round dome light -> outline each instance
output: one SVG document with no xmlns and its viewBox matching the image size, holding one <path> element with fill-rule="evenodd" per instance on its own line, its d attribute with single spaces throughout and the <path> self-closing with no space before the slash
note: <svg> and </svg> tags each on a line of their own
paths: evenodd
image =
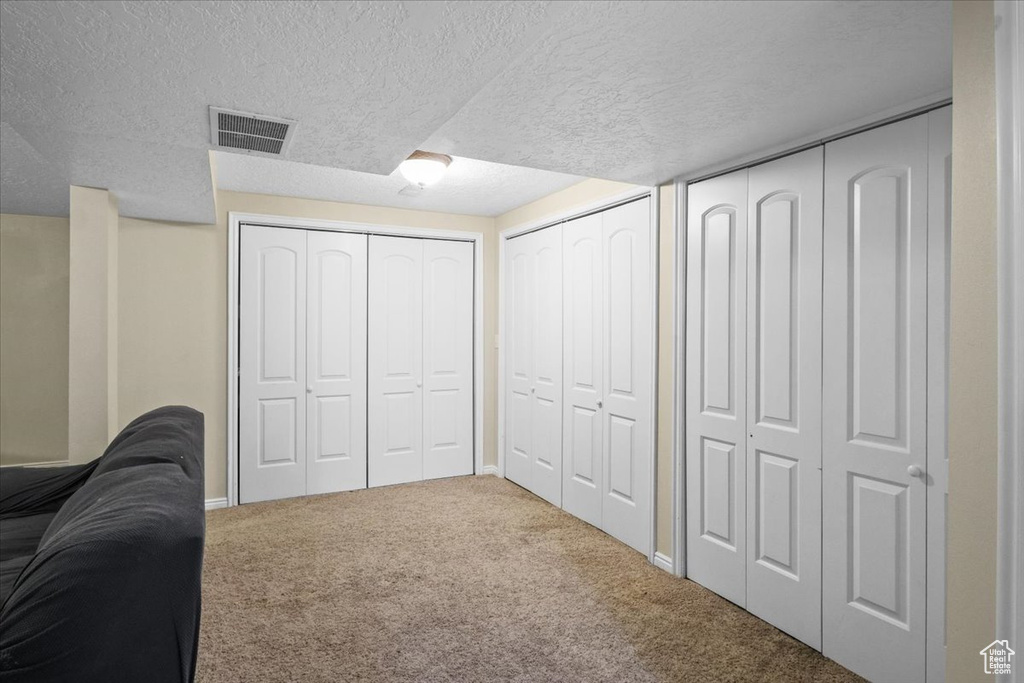
<svg viewBox="0 0 1024 683">
<path fill-rule="evenodd" d="M 452 160 L 451 156 L 417 150 L 406 160 L 400 164 L 399 169 L 402 175 L 412 184 L 422 188 L 435 184 L 442 178 Z"/>
</svg>

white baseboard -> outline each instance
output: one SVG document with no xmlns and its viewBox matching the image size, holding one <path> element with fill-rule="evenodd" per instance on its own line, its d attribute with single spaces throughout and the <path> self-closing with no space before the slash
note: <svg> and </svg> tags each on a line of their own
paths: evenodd
<svg viewBox="0 0 1024 683">
<path fill-rule="evenodd" d="M 659 552 L 655 552 L 653 564 L 667 572 L 674 575 L 672 558 Z"/>
<path fill-rule="evenodd" d="M 221 498 L 213 498 L 205 500 L 205 509 L 209 510 L 225 508 L 227 507 L 227 500 L 225 496 Z"/>
<path fill-rule="evenodd" d="M 481 474 L 486 475 L 491 475 L 498 476 L 498 469 L 496 465 L 484 465 L 483 469 Z"/>
<path fill-rule="evenodd" d="M 45 467 L 66 466 L 70 464 L 68 460 L 56 460 L 52 461 L 43 461 L 26 463 L 14 464 L 0 465 L 0 468 L 15 467 L 28 467 L 32 468 L 41 467 Z"/>
</svg>

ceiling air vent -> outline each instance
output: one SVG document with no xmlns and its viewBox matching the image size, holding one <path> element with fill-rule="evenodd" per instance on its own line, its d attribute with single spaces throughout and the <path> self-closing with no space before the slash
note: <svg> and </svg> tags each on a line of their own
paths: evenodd
<svg viewBox="0 0 1024 683">
<path fill-rule="evenodd" d="M 219 108 L 210 106 L 211 142 L 218 147 L 234 151 L 252 152 L 280 156 L 284 154 L 291 139 L 296 122 L 291 120 L 264 116 Z"/>
</svg>

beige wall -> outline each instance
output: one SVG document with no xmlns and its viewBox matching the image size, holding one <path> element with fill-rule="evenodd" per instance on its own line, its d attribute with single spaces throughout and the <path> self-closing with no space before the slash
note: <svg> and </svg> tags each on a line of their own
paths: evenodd
<svg viewBox="0 0 1024 683">
<path fill-rule="evenodd" d="M 69 347 L 68 376 L 68 457 L 71 463 L 88 462 L 100 456 L 119 428 L 118 419 L 117 355 L 118 339 L 118 215 L 116 198 L 108 190 L 74 186 L 70 186 L 68 335 L 74 342 Z"/>
<path fill-rule="evenodd" d="M 673 306 L 673 237 L 674 191 L 671 183 L 661 187 L 659 210 L 659 240 L 658 391 L 656 486 L 657 495 L 656 526 L 656 551 L 672 556 L 672 503 L 671 498 L 672 464 L 672 420 L 673 352 L 672 345 L 674 325 Z M 635 186 L 618 182 L 596 179 L 589 179 L 496 217 L 496 227 L 499 231 L 529 223 L 625 192 Z"/>
<path fill-rule="evenodd" d="M 950 306 L 949 499 L 947 582 L 947 681 L 981 681 L 991 679 L 983 673 L 979 651 L 996 638 L 995 627 L 997 484 L 997 303 L 995 94 L 994 77 L 994 9 L 991 0 L 980 0 L 953 4 L 953 176 Z"/>
<path fill-rule="evenodd" d="M 484 232 L 484 464 L 495 464 L 496 407 L 495 398 L 496 355 L 493 342 L 497 329 L 496 244 L 492 218 L 418 211 L 244 193 L 217 192 L 217 225 L 170 224 L 122 218 L 120 246 L 120 418 L 122 424 L 148 409 L 170 402 L 191 405 L 206 415 L 206 497 L 219 498 L 226 496 L 227 256 L 227 224 L 229 211 L 347 221 L 367 224 Z"/>
<path fill-rule="evenodd" d="M 0 465 L 16 465 L 67 460 L 68 444 L 68 329 L 69 219 L 62 218 L 0 214 Z"/>
</svg>

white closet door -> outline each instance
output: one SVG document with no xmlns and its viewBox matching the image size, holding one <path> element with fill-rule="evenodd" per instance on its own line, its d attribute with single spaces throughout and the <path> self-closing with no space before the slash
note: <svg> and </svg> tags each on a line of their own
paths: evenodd
<svg viewBox="0 0 1024 683">
<path fill-rule="evenodd" d="M 868 679 L 911 682 L 925 679 L 926 428 L 928 201 L 928 117 L 921 116 L 830 143 L 826 147 L 824 233 L 823 456 L 823 653 Z"/>
<path fill-rule="evenodd" d="M 473 474 L 473 244 L 466 242 L 423 240 L 423 403 L 423 478 L 428 479 Z"/>
<path fill-rule="evenodd" d="M 603 483 L 602 528 L 609 534 L 646 555 L 651 545 L 651 470 L 653 465 L 652 430 L 653 333 L 654 311 L 651 271 L 651 207 L 649 197 L 602 212 L 603 245 L 603 323 L 604 350 L 602 383 L 604 391 L 602 448 L 603 454 Z"/>
<path fill-rule="evenodd" d="M 366 391 L 367 235 L 309 230 L 307 234 L 307 391 L 307 447 L 306 494 L 311 494 L 366 488 Z"/>
<path fill-rule="evenodd" d="M 305 371 L 306 339 L 306 231 L 245 225 L 240 231 L 239 384 L 239 500 L 243 503 L 305 495 L 306 490 L 306 426 Z"/>
<path fill-rule="evenodd" d="M 563 376 L 564 380 L 563 463 L 563 509 L 597 527 L 601 527 L 603 496 L 602 457 L 604 380 L 603 261 L 603 239 L 601 213 L 566 222 L 563 226 L 563 341 L 564 347 Z"/>
<path fill-rule="evenodd" d="M 952 144 L 952 108 L 948 106 L 929 113 L 928 268 L 928 438 L 927 563 L 927 680 L 932 682 L 945 681 L 946 641 L 946 514 L 948 498 L 948 447 L 947 443 L 948 399 L 949 242 L 951 237 Z"/>
<path fill-rule="evenodd" d="M 747 348 L 746 402 L 748 427 L 746 474 L 747 610 L 819 650 L 821 646 L 821 326 L 823 148 L 819 147 L 749 169 L 748 181 Z"/>
<path fill-rule="evenodd" d="M 422 414 L 423 354 L 422 350 L 423 314 L 423 240 L 412 238 L 369 236 L 368 404 L 368 485 L 372 487 L 421 480 L 423 476 L 423 423 Z"/>
<path fill-rule="evenodd" d="M 505 322 L 506 338 L 505 368 L 506 384 L 505 393 L 505 477 L 528 490 L 532 487 L 533 456 L 532 415 L 533 339 L 533 293 L 535 285 L 532 278 L 534 258 L 532 253 L 533 235 L 526 235 L 507 240 L 505 247 Z"/>
<path fill-rule="evenodd" d="M 530 388 L 532 448 L 532 468 L 530 490 L 557 506 L 561 506 L 562 475 L 562 238 L 560 224 L 528 235 L 532 251 L 532 272 L 531 311 L 533 319 L 530 327 L 532 350 L 532 384 Z"/>
<path fill-rule="evenodd" d="M 746 300 L 747 170 L 743 170 L 691 185 L 688 190 L 687 236 L 686 447 L 687 525 L 687 573 L 690 578 L 739 605 L 745 606 L 746 586 L 746 479 L 745 475 L 746 413 Z"/>
</svg>

